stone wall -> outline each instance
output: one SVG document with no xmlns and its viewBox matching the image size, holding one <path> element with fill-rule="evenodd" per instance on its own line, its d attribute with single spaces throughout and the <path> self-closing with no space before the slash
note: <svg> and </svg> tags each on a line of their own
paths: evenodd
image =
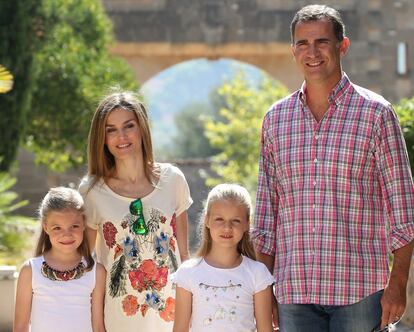
<svg viewBox="0 0 414 332">
<path fill-rule="evenodd" d="M 159 0 L 155 1 L 141 0 L 103 0 L 108 14 L 113 22 L 117 43 L 113 50 L 114 53 L 125 57 L 135 70 L 141 82 L 160 71 L 179 62 L 203 56 L 212 58 L 229 57 L 254 64 L 285 84 L 292 90 L 297 88 L 301 78 L 294 65 L 289 51 L 284 51 L 282 59 L 276 56 L 272 45 L 280 45 L 281 50 L 289 48 L 290 40 L 289 25 L 294 13 L 304 5 L 316 3 L 312 0 L 234 0 L 230 1 L 214 0 Z M 414 95 L 414 86 L 413 63 L 410 59 L 414 48 L 414 2 L 410 0 L 322 0 L 317 3 L 328 4 L 341 11 L 351 43 L 350 51 L 343 61 L 345 70 L 354 82 L 382 94 L 392 102 Z M 397 74 L 397 47 L 402 42 L 407 44 L 407 73 Z M 252 62 L 249 45 L 259 50 L 268 48 L 270 58 L 265 56 L 266 50 Z M 152 56 L 141 52 L 152 48 Z M 238 51 L 243 44 L 247 46 L 244 51 Z M 204 55 L 198 51 L 204 48 Z M 287 72 L 281 68 L 289 68 Z"/>
<path fill-rule="evenodd" d="M 12 266 L 0 266 L 0 292 L 2 299 L 0 302 L 0 332 L 11 332 L 13 325 L 14 311 L 15 295 L 17 278 L 16 267 Z"/>
</svg>

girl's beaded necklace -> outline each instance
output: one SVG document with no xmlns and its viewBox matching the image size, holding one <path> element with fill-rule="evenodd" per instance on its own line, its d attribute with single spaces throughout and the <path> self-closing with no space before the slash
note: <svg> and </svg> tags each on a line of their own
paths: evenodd
<svg viewBox="0 0 414 332">
<path fill-rule="evenodd" d="M 84 275 L 85 271 L 85 267 L 82 261 L 80 261 L 78 265 L 74 268 L 70 270 L 62 271 L 57 270 L 49 266 L 46 261 L 43 261 L 41 269 L 41 272 L 43 276 L 53 281 L 66 281 L 78 279 L 82 277 Z"/>
</svg>

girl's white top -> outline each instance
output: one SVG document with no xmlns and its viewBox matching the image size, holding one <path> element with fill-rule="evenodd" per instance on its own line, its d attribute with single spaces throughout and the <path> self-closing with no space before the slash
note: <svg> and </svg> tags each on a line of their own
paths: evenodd
<svg viewBox="0 0 414 332">
<path fill-rule="evenodd" d="M 33 293 L 31 313 L 31 332 L 92 332 L 91 313 L 91 295 L 95 287 L 96 275 L 96 263 L 91 271 L 87 271 L 83 276 L 78 279 L 65 281 L 54 281 L 49 279 L 42 275 L 41 268 L 45 257 L 42 256 L 29 259 L 32 270 L 32 285 Z"/>
<path fill-rule="evenodd" d="M 213 267 L 207 264 L 204 259 L 191 259 L 183 263 L 172 277 L 174 283 L 192 293 L 192 307 L 191 330 L 195 332 L 214 331 L 239 332 L 256 331 L 254 315 L 254 303 L 253 298 L 255 294 L 265 289 L 274 282 L 274 279 L 264 264 L 253 260 L 242 255 L 242 261 L 240 265 L 234 268 L 228 269 L 222 269 Z"/>
</svg>

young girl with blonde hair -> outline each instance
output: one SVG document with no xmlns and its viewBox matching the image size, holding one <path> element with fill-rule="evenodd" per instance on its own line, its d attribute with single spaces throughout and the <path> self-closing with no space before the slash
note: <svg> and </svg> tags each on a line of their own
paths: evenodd
<svg viewBox="0 0 414 332">
<path fill-rule="evenodd" d="M 90 253 L 86 236 L 86 228 L 84 214 L 83 199 L 77 191 L 69 188 L 59 187 L 50 189 L 39 206 L 39 218 L 41 222 L 41 230 L 34 257 L 23 265 L 18 279 L 15 310 L 14 332 L 74 332 L 104 332 L 103 308 L 106 272 L 103 266 L 95 263 Z"/>
<path fill-rule="evenodd" d="M 216 331 L 237 332 L 250 331 L 269 332 L 273 331 L 271 306 L 273 278 L 264 264 L 255 261 L 255 254 L 249 236 L 249 223 L 251 215 L 252 206 L 250 197 L 246 189 L 236 184 L 220 184 L 212 189 L 207 198 L 203 228 L 203 241 L 196 258 L 183 263 L 178 270 L 172 277 L 176 286 L 176 311 L 173 332 L 186 332 L 190 330 L 198 332 Z"/>
</svg>

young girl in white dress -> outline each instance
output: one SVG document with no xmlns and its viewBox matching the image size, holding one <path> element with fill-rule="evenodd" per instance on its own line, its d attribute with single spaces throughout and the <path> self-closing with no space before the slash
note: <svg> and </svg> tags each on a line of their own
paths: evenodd
<svg viewBox="0 0 414 332">
<path fill-rule="evenodd" d="M 86 237 L 86 230 L 83 199 L 77 191 L 69 188 L 59 187 L 50 189 L 39 206 L 39 215 L 41 223 L 41 233 L 39 237 L 34 258 L 29 259 L 21 269 L 18 281 L 15 307 L 14 332 L 74 332 L 104 332 L 103 307 L 104 301 L 106 272 L 102 265 L 95 263 L 91 255 Z"/>
<path fill-rule="evenodd" d="M 274 280 L 264 264 L 255 261 L 255 254 L 249 236 L 249 223 L 252 207 L 250 196 L 245 188 L 235 184 L 220 184 L 212 189 L 207 198 L 203 228 L 203 242 L 196 258 L 188 260 L 182 264 L 172 278 L 176 286 L 176 306 L 174 326 L 173 332 L 194 331 L 198 332 L 211 331 L 242 332 L 247 331 L 272 332 L 272 285 Z"/>
</svg>

